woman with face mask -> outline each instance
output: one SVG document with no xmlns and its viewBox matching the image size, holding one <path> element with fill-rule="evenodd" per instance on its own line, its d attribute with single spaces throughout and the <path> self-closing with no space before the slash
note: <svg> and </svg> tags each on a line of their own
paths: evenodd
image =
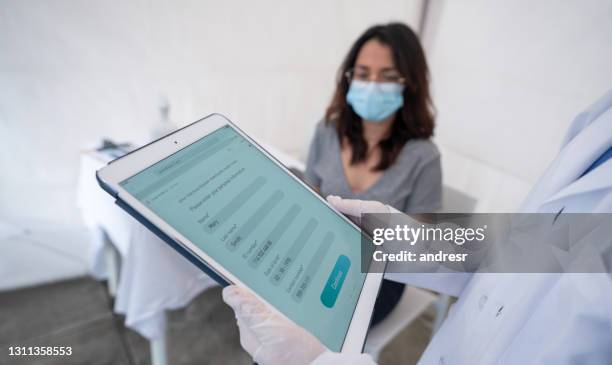
<svg viewBox="0 0 612 365">
<path fill-rule="evenodd" d="M 439 151 L 429 139 L 433 134 L 434 120 L 429 90 L 428 69 L 424 53 L 417 36 L 409 27 L 400 23 L 372 26 L 353 44 L 341 66 L 334 95 L 325 115 L 325 120 L 318 124 L 310 147 L 305 174 L 306 180 L 320 191 L 323 196 L 336 195 L 343 198 L 380 201 L 406 213 L 429 213 L 438 210 L 441 205 L 441 172 Z M 373 314 L 373 324 L 378 323 L 391 311 L 402 295 L 404 288 L 403 284 L 384 281 Z"/>
</svg>

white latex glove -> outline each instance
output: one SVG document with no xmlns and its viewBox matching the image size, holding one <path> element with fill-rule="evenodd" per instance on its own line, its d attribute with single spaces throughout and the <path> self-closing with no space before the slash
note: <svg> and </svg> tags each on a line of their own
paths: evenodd
<svg viewBox="0 0 612 365">
<path fill-rule="evenodd" d="M 377 201 L 369 201 L 350 199 L 344 199 L 338 196 L 330 195 L 325 199 L 333 206 L 341 212 L 348 215 L 358 217 L 366 213 L 397 213 L 398 211 L 394 208 Z"/>
<path fill-rule="evenodd" d="M 309 364 L 323 353 L 328 350 L 318 339 L 301 327 L 294 324 L 274 311 L 245 289 L 232 285 L 224 288 L 222 293 L 224 301 L 234 310 L 240 334 L 240 341 L 243 348 L 252 356 L 254 361 L 261 365 L 294 365 Z"/>
</svg>

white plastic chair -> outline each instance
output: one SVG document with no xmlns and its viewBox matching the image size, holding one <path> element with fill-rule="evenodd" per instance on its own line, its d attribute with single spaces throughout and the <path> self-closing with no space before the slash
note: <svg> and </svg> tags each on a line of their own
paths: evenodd
<svg viewBox="0 0 612 365">
<path fill-rule="evenodd" d="M 364 350 L 376 360 L 384 347 L 400 332 L 422 313 L 426 310 L 429 305 L 433 303 L 435 310 L 435 316 L 432 328 L 432 336 L 439 329 L 447 315 L 450 303 L 450 296 L 443 294 L 436 295 L 424 290 L 407 286 L 400 300 L 397 305 L 389 315 L 380 323 L 370 329 Z M 469 212 L 473 211 L 477 201 L 470 196 L 449 186 L 445 185 L 443 195 L 443 207 L 441 211 L 446 212 Z"/>
<path fill-rule="evenodd" d="M 396 306 L 388 316 L 379 323 L 370 329 L 365 343 L 364 352 L 368 353 L 376 360 L 384 347 L 400 332 L 426 310 L 428 306 L 436 300 L 436 296 L 429 292 L 414 287 L 406 286 L 402 296 Z"/>
</svg>

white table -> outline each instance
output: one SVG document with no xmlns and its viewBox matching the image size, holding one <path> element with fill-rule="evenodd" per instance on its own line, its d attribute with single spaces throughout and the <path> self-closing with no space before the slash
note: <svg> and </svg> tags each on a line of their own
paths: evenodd
<svg viewBox="0 0 612 365">
<path fill-rule="evenodd" d="M 165 310 L 183 308 L 198 294 L 217 283 L 193 265 L 115 204 L 114 199 L 99 187 L 95 177 L 95 171 L 106 165 L 109 158 L 95 151 L 87 151 L 82 153 L 78 189 L 78 201 L 85 223 L 92 231 L 93 238 L 90 266 L 92 275 L 98 279 L 109 278 L 109 292 L 116 297 L 114 311 L 126 315 L 125 324 L 147 338 L 151 344 L 152 362 L 156 365 L 162 365 L 167 362 L 165 337 L 166 323 Z M 304 164 L 272 147 L 266 146 L 267 150 L 288 166 L 303 170 Z M 119 269 L 118 261 L 122 262 Z"/>
</svg>

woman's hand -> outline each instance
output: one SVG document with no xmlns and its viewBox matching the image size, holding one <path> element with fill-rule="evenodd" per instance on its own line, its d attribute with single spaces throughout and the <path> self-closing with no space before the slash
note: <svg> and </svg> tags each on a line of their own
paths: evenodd
<svg viewBox="0 0 612 365">
<path fill-rule="evenodd" d="M 294 324 L 274 311 L 245 289 L 232 285 L 223 289 L 223 300 L 234 310 L 240 333 L 240 341 L 242 346 L 253 358 L 256 363 L 263 365 L 283 365 L 288 364 L 293 365 L 310 364 L 322 354 L 328 350 L 318 339 L 301 327 Z"/>
</svg>

